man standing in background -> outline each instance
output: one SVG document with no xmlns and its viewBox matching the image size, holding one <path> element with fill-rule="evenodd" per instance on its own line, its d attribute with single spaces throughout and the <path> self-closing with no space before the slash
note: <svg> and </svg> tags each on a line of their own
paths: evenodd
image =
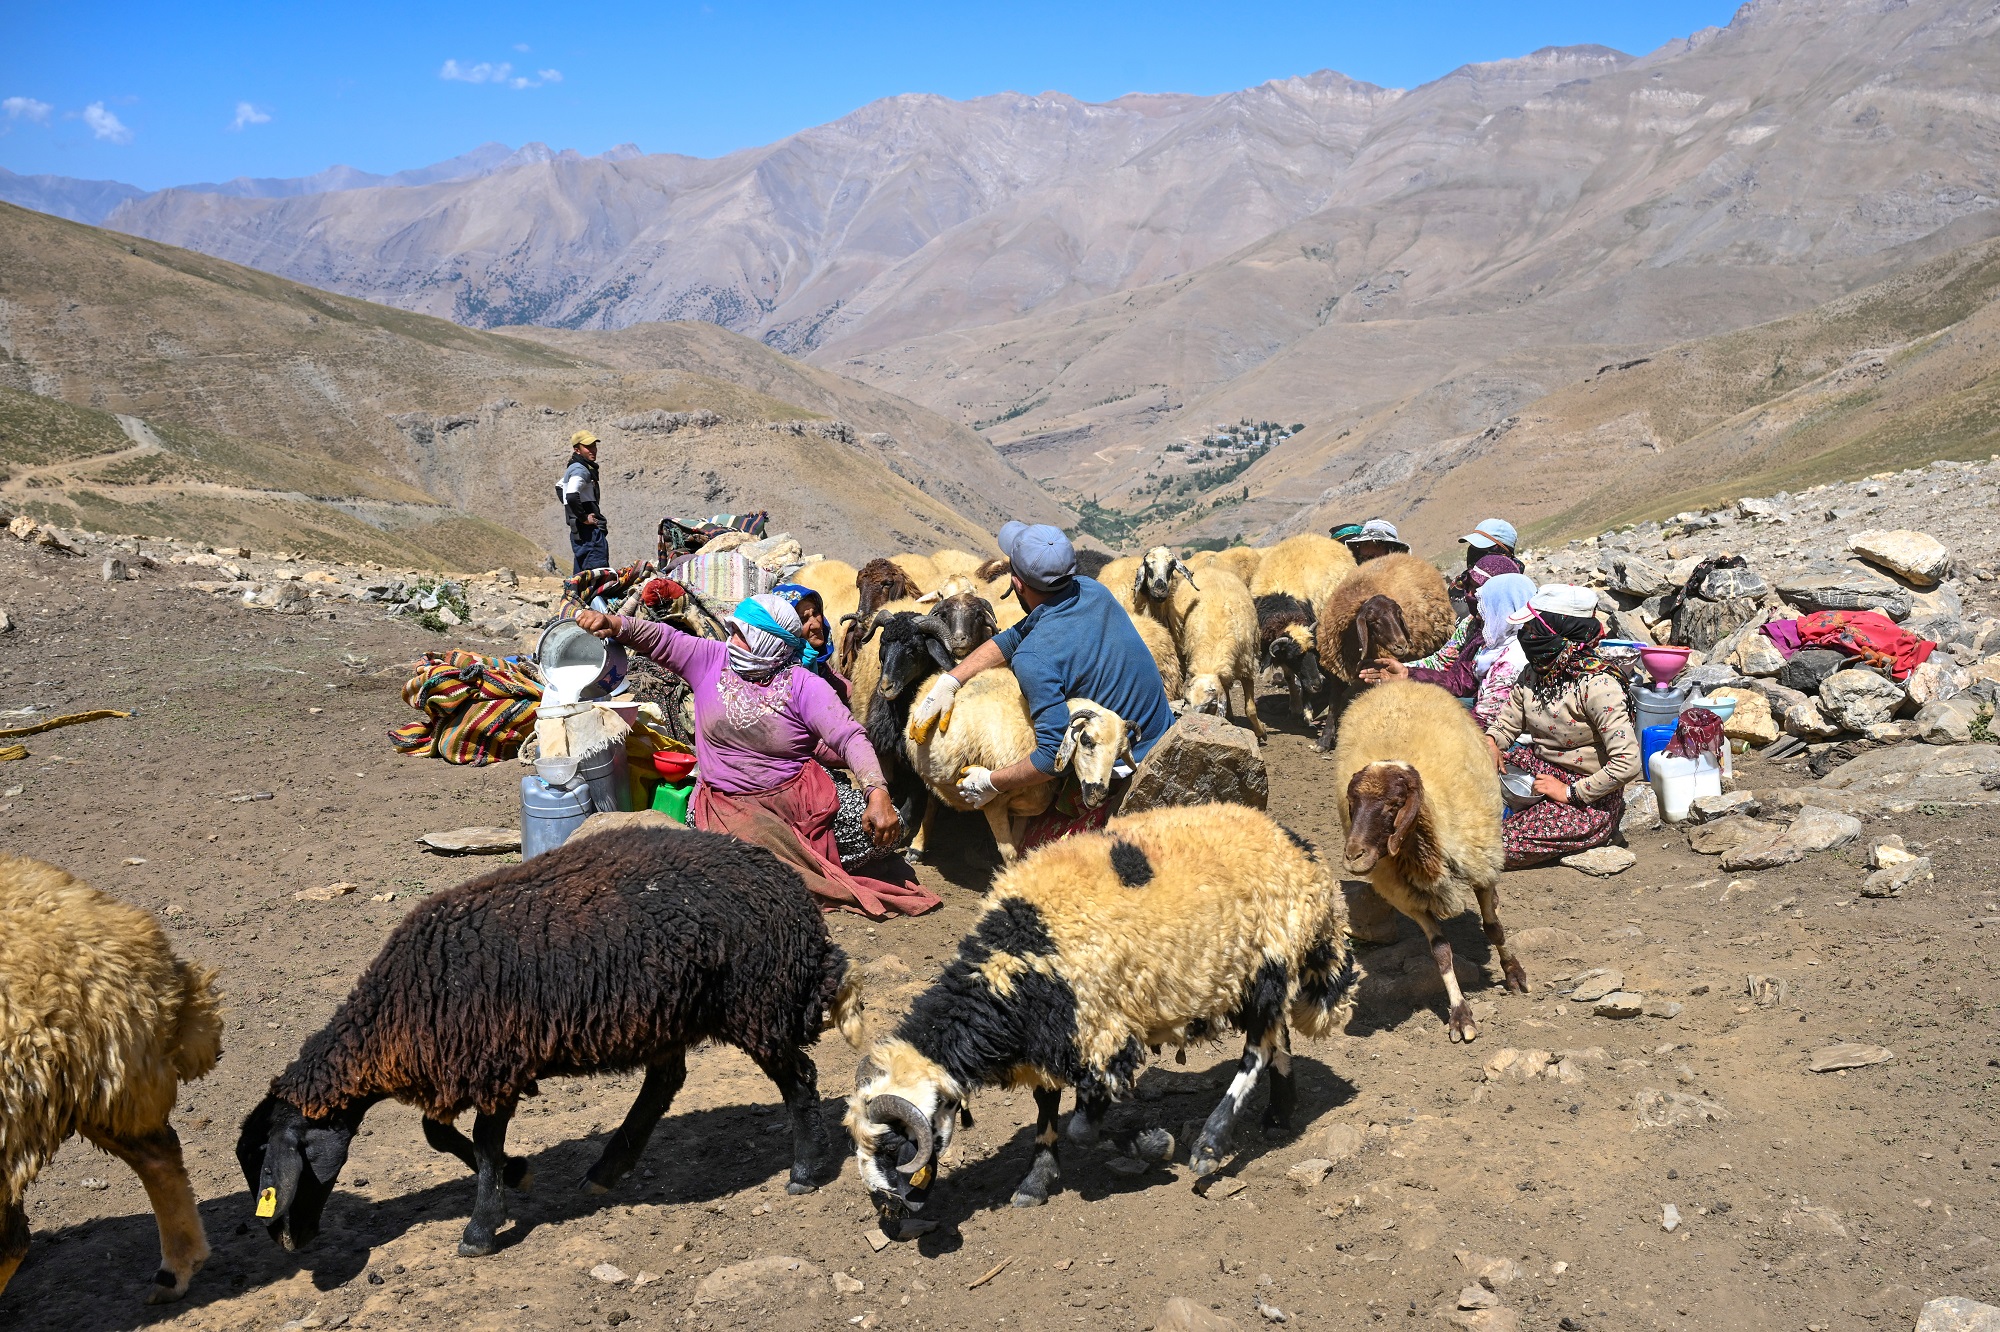
<svg viewBox="0 0 2000 1332">
<path fill-rule="evenodd" d="M 574 559 L 573 574 L 593 569 L 610 567 L 608 529 L 600 505 L 599 469 L 597 459 L 599 439 L 587 430 L 579 430 L 571 436 L 572 456 L 558 487 L 558 496 L 564 508 Z"/>
</svg>

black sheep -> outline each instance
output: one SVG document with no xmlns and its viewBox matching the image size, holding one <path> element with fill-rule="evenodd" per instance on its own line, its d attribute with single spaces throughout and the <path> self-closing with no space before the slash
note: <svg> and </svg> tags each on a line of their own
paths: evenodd
<svg viewBox="0 0 2000 1332">
<path fill-rule="evenodd" d="M 798 875 L 761 847 L 702 832 L 633 828 L 602 833 L 437 894 L 405 917 L 325 1028 L 310 1037 L 243 1126 L 236 1153 L 273 1238 L 288 1250 L 310 1243 L 362 1116 L 378 1101 L 394 1098 L 422 1110 L 426 1140 L 478 1172 L 477 1200 L 458 1251 L 463 1257 L 490 1254 L 508 1214 L 501 1186 L 523 1187 L 526 1163 L 504 1155 L 505 1132 L 520 1097 L 535 1094 L 540 1077 L 647 1069 L 633 1107 L 586 1176 L 585 1187 L 604 1192 L 630 1169 L 685 1078 L 685 1048 L 706 1039 L 738 1046 L 777 1084 L 791 1116 L 794 1156 L 789 1191 L 811 1192 L 825 1154 L 814 1065 L 807 1053 L 840 992 L 847 961 Z M 452 1124 L 468 1108 L 478 1115 L 470 1142 Z"/>
<path fill-rule="evenodd" d="M 1291 699 L 1302 721 L 1324 703 L 1326 680 L 1316 656 L 1314 628 L 1316 619 L 1311 607 L 1295 596 L 1283 592 L 1262 594 L 1254 599 L 1259 623 L 1260 657 L 1263 664 L 1277 668 L 1285 678 Z"/>
</svg>

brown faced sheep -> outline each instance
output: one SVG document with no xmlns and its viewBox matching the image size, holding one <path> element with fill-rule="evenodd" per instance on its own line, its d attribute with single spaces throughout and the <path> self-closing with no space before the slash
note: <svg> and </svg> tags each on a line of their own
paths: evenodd
<svg viewBox="0 0 2000 1332">
<path fill-rule="evenodd" d="M 855 610 L 836 621 L 829 610 L 829 621 L 844 622 L 837 665 L 842 673 L 852 677 L 856 658 L 869 626 L 878 612 L 892 601 L 916 599 L 923 591 L 903 568 L 887 559 L 878 558 L 868 561 L 856 575 L 857 597 Z"/>
<path fill-rule="evenodd" d="M 1183 1046 L 1234 1028 L 1246 1038 L 1235 1076 L 1188 1152 L 1197 1179 L 1218 1169 L 1238 1116 L 1267 1066 L 1272 1070 L 1266 1133 L 1289 1129 L 1296 1105 L 1288 1025 L 1313 1038 L 1332 1034 L 1352 1007 L 1356 971 L 1347 945 L 1342 897 L 1310 849 L 1262 812 L 1229 804 L 1154 809 L 1042 847 L 1002 872 L 942 977 L 915 1001 L 891 1038 L 876 1042 L 860 1064 L 846 1119 L 863 1183 L 884 1220 L 922 1209 L 968 1097 L 980 1086 L 1032 1087 L 1039 1118 L 1033 1164 L 1012 1198 L 1015 1206 L 1040 1205 L 1059 1184 L 1057 1118 L 1062 1087 L 1075 1087 L 1079 1109 L 1068 1125 L 1072 1142 L 1094 1142 L 1110 1102 L 1131 1096 L 1150 1047 Z M 859 1024 L 847 1023 L 842 1032 L 854 1041 Z"/>
<path fill-rule="evenodd" d="M 1357 570 L 1356 562 L 1345 545 L 1318 533 L 1304 533 L 1284 539 L 1267 550 L 1253 578 L 1248 580 L 1253 597 L 1275 594 L 1289 595 L 1316 609 L 1325 605 L 1335 589 Z"/>
<path fill-rule="evenodd" d="M 891 562 L 901 568 L 916 586 L 919 594 L 932 590 L 944 577 L 928 556 L 906 552 L 889 557 Z"/>
<path fill-rule="evenodd" d="M 73 1133 L 122 1159 L 140 1177 L 156 1215 L 162 1257 L 147 1298 L 154 1304 L 180 1299 L 210 1253 L 170 1118 L 180 1083 L 207 1075 L 219 1058 L 222 1025 L 211 972 L 176 959 L 162 930 L 150 915 L 86 886 L 58 868 L 28 859 L 0 855 L 0 1115 L 0 1292 L 24 1257 L 30 1239 L 23 1197 L 29 1183 Z"/>
<path fill-rule="evenodd" d="M 1382 656 L 1406 662 L 1432 654 L 1448 640 L 1457 621 L 1442 574 L 1428 562 L 1408 554 L 1389 554 L 1369 561 L 1337 586 L 1317 615 L 1316 645 L 1319 662 L 1330 678 L 1330 700 L 1318 747 L 1331 749 L 1343 710 L 1360 685 L 1360 671 Z"/>
<path fill-rule="evenodd" d="M 1334 757 L 1334 780 L 1346 793 L 1340 808 L 1348 871 L 1369 874 L 1377 894 L 1424 929 L 1448 994 L 1450 1040 L 1472 1041 L 1478 1030 L 1456 979 L 1452 949 L 1438 926 L 1468 909 L 1467 890 L 1477 901 L 1484 930 L 1502 965 L 1506 989 L 1526 992 L 1526 975 L 1509 947 L 1497 913 L 1497 885 L 1502 867 L 1501 786 L 1485 739 L 1465 708 L 1442 687 L 1405 680 L 1384 682 L 1359 694 L 1346 713 Z"/>
<path fill-rule="evenodd" d="M 502 1187 L 522 1187 L 527 1165 L 505 1154 L 505 1133 L 519 1103 L 544 1078 L 646 1069 L 640 1093 L 583 1182 L 604 1193 L 632 1168 L 686 1076 L 686 1049 L 710 1041 L 737 1046 L 777 1085 L 790 1116 L 793 1161 L 787 1191 L 807 1193 L 817 1186 L 824 1148 L 814 1065 L 808 1054 L 829 1009 L 842 1022 L 845 959 L 797 874 L 765 849 L 720 834 L 632 826 L 583 839 L 429 897 L 406 915 L 325 1027 L 310 1037 L 243 1124 L 237 1158 L 271 1237 L 288 1250 L 310 1243 L 364 1114 L 381 1100 L 396 1099 L 423 1111 L 425 1140 L 477 1171 L 476 1201 L 457 1252 L 463 1257 L 491 1255 L 508 1211 Z M 452 1124 L 467 1110 L 478 1112 L 470 1143 Z"/>
</svg>

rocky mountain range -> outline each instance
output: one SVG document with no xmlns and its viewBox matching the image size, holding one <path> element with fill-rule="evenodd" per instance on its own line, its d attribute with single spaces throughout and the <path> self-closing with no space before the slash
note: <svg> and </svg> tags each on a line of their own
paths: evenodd
<svg viewBox="0 0 2000 1332">
<path fill-rule="evenodd" d="M 1406 523 L 1421 546 L 1444 544 L 1486 505 L 1495 468 L 1517 478 L 1523 520 L 1620 510 L 1597 490 L 1654 454 L 1659 435 L 1606 426 L 1590 470 L 1551 473 L 1515 426 L 1553 394 L 1570 415 L 1604 371 L 1716 336 L 1798 316 L 2000 233 L 2000 70 L 1989 58 L 2000 14 L 1971 0 L 1753 0 L 1730 21 L 1637 58 L 1601 47 L 1555 48 L 1462 69 L 1406 92 L 1322 72 L 1217 97 L 1139 94 L 1095 105 L 1060 96 L 894 97 L 776 143 L 710 161 L 670 155 L 495 159 L 458 177 L 316 190 L 187 188 L 118 202 L 106 224 L 314 285 L 472 325 L 608 330 L 681 319 L 719 324 L 980 429 L 1029 474 L 1129 539 L 1266 537 L 1380 512 Z M 1223 422 L 1304 424 L 1244 467 L 1196 468 L 1190 449 Z M 1899 324 L 1927 337 L 1953 322 L 1939 286 L 1917 282 L 1941 303 Z"/>
</svg>

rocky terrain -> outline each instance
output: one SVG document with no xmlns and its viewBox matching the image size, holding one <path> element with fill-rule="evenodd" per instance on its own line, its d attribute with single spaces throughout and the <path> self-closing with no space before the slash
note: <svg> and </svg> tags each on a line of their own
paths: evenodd
<svg viewBox="0 0 2000 1332">
<path fill-rule="evenodd" d="M 1729 22 L 1639 56 L 1579 46 L 1466 67 L 1410 91 L 1378 89 L 1327 71 L 1214 98 L 1144 95 L 1091 106 L 1058 95 L 890 99 L 778 143 L 709 162 L 660 154 L 616 160 L 557 155 L 452 181 L 264 197 L 184 189 L 125 204 L 112 225 L 330 288 L 483 326 L 526 322 L 597 329 L 664 319 L 708 319 L 983 428 L 1023 467 L 1070 498 L 1125 508 L 1163 447 L 1217 421 L 1265 415 L 1310 426 L 1228 487 L 1236 503 L 1198 506 L 1157 525 L 1167 535 L 1284 534 L 1395 506 L 1425 548 L 1448 539 L 1499 475 L 1494 434 L 1536 414 L 1598 474 L 1645 472 L 1636 493 L 1653 493 L 1660 397 L 1608 418 L 1573 420 L 1579 386 L 1683 343 L 1801 313 L 1994 234 L 1996 179 L 1991 13 L 1967 0 L 1758 0 Z M 1755 481 L 1755 467 L 1729 471 L 1730 493 L 1804 483 L 1791 475 Z M 1891 349 L 1953 321 L 1940 317 L 1901 337 L 1846 350 Z M 1594 531 L 1621 515 L 1613 508 L 1577 522 Z"/>
<path fill-rule="evenodd" d="M 499 571 L 447 585 L 396 570 L 22 524 L 0 537 L 0 712 L 11 725 L 101 706 L 134 714 L 25 737 L 26 757 L 0 764 L 0 838 L 160 914 L 180 951 L 221 969 L 228 1022 L 223 1063 L 175 1113 L 214 1254 L 183 1304 L 147 1310 L 138 1297 L 156 1255 L 152 1218 L 135 1178 L 95 1150 L 72 1142 L 29 1192 L 32 1248 L 0 1304 L 0 1323 L 37 1332 L 167 1328 L 869 1328 L 1094 1327 L 1229 1332 L 1276 1324 L 1351 1329 L 1419 1319 L 1486 1332 L 1709 1328 L 1878 1332 L 1911 1327 L 1926 1300 L 2000 1301 L 2000 1076 L 1994 1072 L 1996 892 L 1982 850 L 1999 831 L 2000 745 L 1918 743 L 1898 716 L 1774 762 L 1761 735 L 1737 758 L 1736 787 L 1684 828 L 1661 828 L 1635 800 L 1624 852 L 1505 876 L 1501 910 L 1533 990 L 1508 996 L 1471 915 L 1448 928 L 1481 1028 L 1475 1045 L 1447 1043 L 1437 971 L 1412 925 L 1393 944 L 1364 947 L 1361 1008 L 1339 1037 L 1299 1044 L 1300 1127 L 1272 1140 L 1247 1131 L 1221 1175 L 1195 1189 L 1178 1150 L 1235 1067 L 1227 1043 L 1149 1068 L 1100 1150 L 1064 1150 L 1065 1190 L 1040 1210 L 1006 1206 L 1029 1151 L 1033 1109 L 1025 1095 L 981 1092 L 926 1213 L 935 1231 L 887 1240 L 845 1163 L 813 1196 L 785 1195 L 781 1115 L 770 1084 L 734 1050 L 704 1050 L 632 1179 L 606 1199 L 570 1187 L 636 1091 L 636 1077 L 549 1080 L 509 1139 L 536 1169 L 497 1257 L 452 1257 L 472 1192 L 464 1170 L 424 1147 L 414 1113 L 392 1104 L 369 1115 L 313 1247 L 287 1255 L 257 1229 L 231 1151 L 242 1110 L 326 1016 L 411 902 L 493 864 L 426 853 L 421 835 L 515 821 L 519 764 L 470 769 L 394 756 L 384 731 L 414 716 L 397 695 L 412 657 L 449 645 L 495 650 L 538 622 L 555 584 Z M 1946 640 L 1976 702 L 1994 605 L 1996 464 L 1932 468 L 1718 509 L 1529 554 L 1535 575 L 1599 581 L 1613 614 L 1644 624 L 1643 568 L 1733 552 L 1780 588 L 1810 574 L 1873 590 Z M 831 920 L 837 939 L 868 967 L 877 1021 L 889 1021 L 951 956 L 995 865 L 977 821 L 947 822 L 923 877 L 946 905 L 916 921 Z M 1272 813 L 1325 848 L 1339 835 L 1322 756 L 1294 722 L 1265 746 Z M 1847 552 L 1905 558 L 1862 534 L 1921 524 L 1947 552 L 1928 591 Z M 1751 694 L 1775 690 L 1760 661 L 1716 645 L 1703 678 Z M 817 1048 L 826 1121 L 837 1123 L 855 1055 L 831 1037 Z M 1696 595 L 1711 634 L 1741 607 Z"/>
</svg>

